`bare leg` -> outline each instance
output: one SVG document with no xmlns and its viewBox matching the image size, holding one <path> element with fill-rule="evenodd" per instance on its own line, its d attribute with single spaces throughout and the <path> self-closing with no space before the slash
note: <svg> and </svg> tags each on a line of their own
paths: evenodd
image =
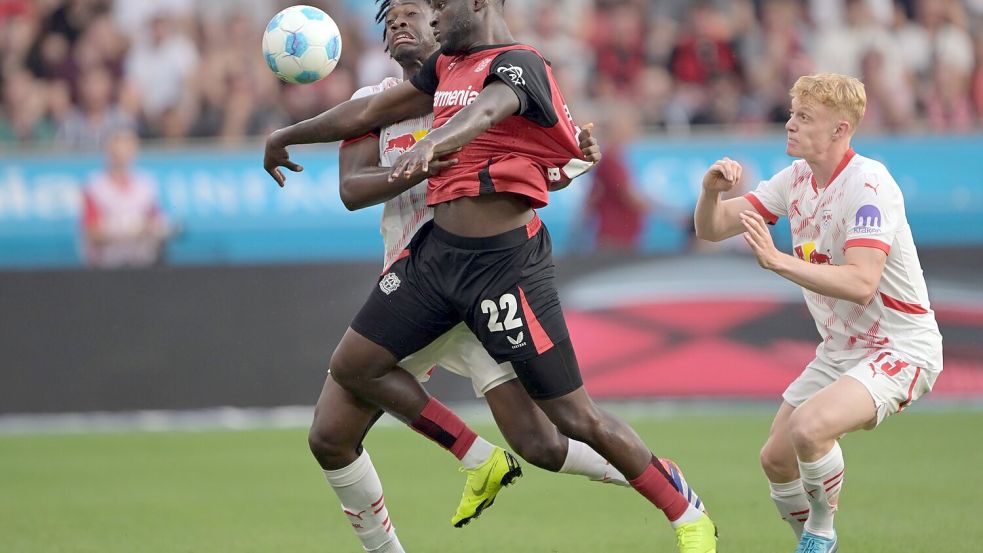
<svg viewBox="0 0 983 553">
<path fill-rule="evenodd" d="M 795 408 L 784 401 L 775 417 L 768 440 L 761 451 L 760 458 L 761 465 L 769 481 L 770 495 L 782 519 L 788 523 L 797 539 L 800 538 L 810 510 L 808 499 L 799 476 L 799 468 L 790 432 L 790 420 Z"/>
<path fill-rule="evenodd" d="M 309 434 L 309 444 L 312 452 L 323 470 L 327 482 L 331 486 L 363 547 L 367 550 L 389 553 L 404 553 L 386 506 L 381 482 L 369 455 L 361 446 L 362 440 L 382 411 L 358 399 L 342 388 L 329 376 L 326 380 L 315 410 L 315 416 Z"/>
<path fill-rule="evenodd" d="M 817 393 L 795 410 L 790 419 L 790 433 L 798 459 L 807 462 L 816 461 L 830 451 L 838 439 L 844 434 L 866 428 L 872 428 L 876 423 L 876 409 L 869 392 L 865 386 L 852 377 L 842 377 Z"/>
<path fill-rule="evenodd" d="M 359 398 L 379 407 L 407 423 L 416 420 L 431 397 L 414 377 L 397 366 L 397 359 L 387 350 L 355 332 L 349 328 L 336 349 L 330 361 L 331 375 L 338 384 Z"/>
<path fill-rule="evenodd" d="M 812 540 L 822 539 L 835 541 L 833 522 L 845 476 L 845 465 L 842 452 L 837 441 L 841 435 L 863 428 L 869 428 L 876 424 L 876 408 L 866 387 L 858 381 L 848 376 L 844 376 L 814 395 L 794 411 L 789 420 L 790 435 L 797 455 L 803 487 L 808 496 L 810 511 L 804 528 Z"/>
<path fill-rule="evenodd" d="M 321 467 L 326 470 L 338 470 L 353 463 L 359 457 L 362 440 L 382 411 L 375 407 L 359 399 L 336 383 L 329 375 L 326 379 L 316 406 L 313 422 L 311 426 L 308 439 L 311 450 Z"/>
<path fill-rule="evenodd" d="M 538 467 L 555 472 L 559 471 L 567 455 L 568 441 L 531 399 L 517 380 L 511 380 L 487 391 L 485 398 L 498 426 L 509 445 L 518 455 Z"/>
<path fill-rule="evenodd" d="M 382 408 L 453 454 L 468 468 L 473 468 L 485 460 L 494 451 L 494 446 L 482 439 L 455 414 L 434 398 L 430 396 L 414 377 L 396 365 L 397 361 L 389 351 L 349 328 L 331 359 L 331 374 L 338 384 L 362 400 Z"/>
</svg>

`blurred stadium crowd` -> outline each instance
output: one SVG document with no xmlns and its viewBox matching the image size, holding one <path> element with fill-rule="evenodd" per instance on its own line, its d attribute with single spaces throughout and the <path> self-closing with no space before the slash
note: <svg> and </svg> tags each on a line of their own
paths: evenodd
<svg viewBox="0 0 983 553">
<path fill-rule="evenodd" d="M 552 63 L 578 120 L 595 117 L 616 106 L 649 128 L 683 134 L 704 123 L 753 130 L 786 120 L 788 89 L 799 74 L 831 70 L 863 78 L 870 98 L 864 132 L 900 132 L 920 130 L 953 133 L 979 129 L 983 120 L 983 0 L 514 0 L 506 5 L 516 39 L 536 45 Z M 275 0 L 0 0 L 0 146 L 37 145 L 78 149 L 101 148 L 115 129 L 130 126 L 142 137 L 175 141 L 209 136 L 232 143 L 314 115 L 347 98 L 357 88 L 399 71 L 382 50 L 380 29 L 374 25 L 375 4 L 369 0 L 309 0 L 335 17 L 344 35 L 343 61 L 329 79 L 309 86 L 282 86 L 266 67 L 260 54 L 261 34 L 270 15 L 294 2 Z"/>
</svg>

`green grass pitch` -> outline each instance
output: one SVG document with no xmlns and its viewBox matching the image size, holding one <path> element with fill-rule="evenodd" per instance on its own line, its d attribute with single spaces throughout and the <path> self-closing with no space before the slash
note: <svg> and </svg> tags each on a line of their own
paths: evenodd
<svg viewBox="0 0 983 553">
<path fill-rule="evenodd" d="M 353 552 L 362 551 L 334 497 L 308 452 L 304 430 L 0 436 L 0 550 L 4 553 L 98 553 Z M 388 505 L 403 544 L 411 553 L 460 552 L 533 552 L 538 553 L 675 552 L 673 535 L 660 513 L 630 490 L 550 473 L 525 465 L 525 476 L 500 494 L 495 506 L 465 529 L 453 529 L 449 522 L 464 482 L 453 457 L 404 427 L 386 426 L 375 429 L 366 444 L 383 479 Z M 982 552 L 983 478 L 983 413 L 914 412 L 890 419 L 879 430 L 848 436 L 843 442 L 848 467 L 838 523 L 843 553 Z M 721 532 L 721 552 L 793 552 L 791 532 L 777 517 L 756 459 L 771 418 L 764 414 L 739 412 L 712 416 L 680 416 L 631 422 L 658 454 L 675 458 L 708 504 Z M 490 439 L 501 440 L 494 428 L 480 423 L 476 428 Z"/>
</svg>

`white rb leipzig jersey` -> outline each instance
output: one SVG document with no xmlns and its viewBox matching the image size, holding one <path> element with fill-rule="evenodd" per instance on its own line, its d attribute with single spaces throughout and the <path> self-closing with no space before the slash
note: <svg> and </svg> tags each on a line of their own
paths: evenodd
<svg viewBox="0 0 983 553">
<path fill-rule="evenodd" d="M 825 189 L 818 188 L 810 168 L 804 160 L 798 160 L 745 196 L 765 219 L 772 223 L 782 216 L 789 217 L 795 256 L 813 264 L 843 264 L 846 250 L 853 247 L 878 248 L 888 255 L 878 290 L 869 304 L 861 305 L 803 290 L 808 307 L 823 341 L 816 353 L 836 363 L 861 359 L 879 350 L 891 349 L 909 356 L 926 370 L 937 372 L 942 370 L 941 336 L 930 304 L 922 271 L 906 216 L 903 197 L 900 188 L 882 163 L 857 155 L 850 149 Z"/>
<path fill-rule="evenodd" d="M 384 238 L 385 252 L 384 268 L 389 267 L 401 252 L 405 249 L 412 238 L 425 223 L 433 218 L 433 209 L 426 205 L 427 181 L 424 181 L 385 203 L 381 225 L 381 232 Z M 434 117 L 430 114 L 422 117 L 397 123 L 381 129 L 378 141 L 381 167 L 391 167 L 399 156 L 430 132 Z M 378 85 L 361 88 L 353 95 L 353 99 L 368 96 L 398 85 L 402 80 L 390 77 L 385 79 Z"/>
</svg>

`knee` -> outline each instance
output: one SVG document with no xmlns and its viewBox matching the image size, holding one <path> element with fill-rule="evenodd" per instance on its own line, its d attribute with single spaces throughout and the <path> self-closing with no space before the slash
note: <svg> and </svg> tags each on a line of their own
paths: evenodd
<svg viewBox="0 0 983 553">
<path fill-rule="evenodd" d="M 759 458 L 762 469 L 771 482 L 787 482 L 795 479 L 798 473 L 798 466 L 794 452 L 787 451 L 787 448 L 780 448 L 776 446 L 773 438 L 770 438 L 761 449 Z"/>
<path fill-rule="evenodd" d="M 344 433 L 333 431 L 330 425 L 320 424 L 316 418 L 308 433 L 308 444 L 311 452 L 323 469 L 330 470 L 335 470 L 345 467 L 355 461 L 358 444 L 348 443 L 344 438 Z"/>
<path fill-rule="evenodd" d="M 822 415 L 816 412 L 800 408 L 793 413 L 789 420 L 789 434 L 796 450 L 811 449 L 826 439 L 825 432 L 825 426 Z"/>
<path fill-rule="evenodd" d="M 577 412 L 569 411 L 557 416 L 553 421 L 560 433 L 571 439 L 591 444 L 596 443 L 599 433 L 603 431 L 603 422 L 600 413 L 593 411 L 582 410 Z"/>
<path fill-rule="evenodd" d="M 359 374 L 357 370 L 357 363 L 353 362 L 351 357 L 341 345 L 332 354 L 329 364 L 329 371 L 330 375 L 337 384 L 347 389 L 352 389 L 357 387 L 360 381 Z"/>
<path fill-rule="evenodd" d="M 535 434 L 524 434 L 522 439 L 510 444 L 518 455 L 530 464 L 549 471 L 556 472 L 562 467 L 566 457 L 566 447 L 564 441 L 555 431 L 549 436 L 542 436 Z"/>
</svg>

